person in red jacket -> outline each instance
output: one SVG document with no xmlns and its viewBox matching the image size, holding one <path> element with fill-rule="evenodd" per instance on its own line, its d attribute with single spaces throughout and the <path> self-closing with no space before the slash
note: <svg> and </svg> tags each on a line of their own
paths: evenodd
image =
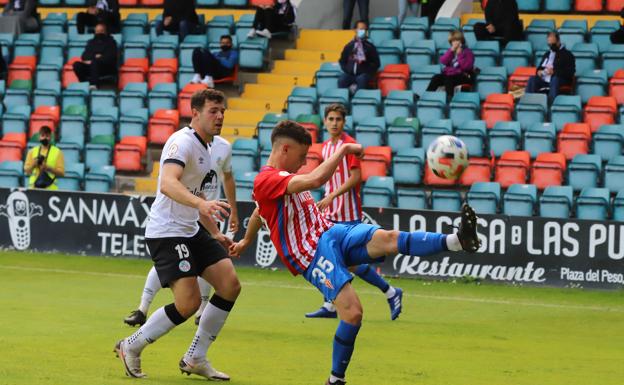
<svg viewBox="0 0 624 385">
<path fill-rule="evenodd" d="M 449 38 L 449 42 L 451 46 L 440 59 L 440 63 L 444 65 L 442 73 L 433 76 L 426 91 L 436 91 L 439 87 L 444 86 L 447 94 L 447 101 L 451 99 L 453 95 L 455 86 L 462 84 L 472 83 L 472 76 L 474 64 L 474 57 L 473 53 L 465 44 L 465 39 L 462 32 L 457 30 L 450 33 Z"/>
</svg>

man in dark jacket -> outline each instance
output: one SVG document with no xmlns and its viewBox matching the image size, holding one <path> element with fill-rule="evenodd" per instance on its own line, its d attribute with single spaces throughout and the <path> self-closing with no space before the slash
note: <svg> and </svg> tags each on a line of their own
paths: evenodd
<svg viewBox="0 0 624 385">
<path fill-rule="evenodd" d="M 367 34 L 367 24 L 363 21 L 358 21 L 356 25 L 356 37 L 345 46 L 342 52 L 340 60 L 340 65 L 343 72 L 338 82 L 339 88 L 349 88 L 352 94 L 359 89 L 365 89 L 372 78 L 380 67 L 380 59 L 375 46 L 366 38 Z"/>
<path fill-rule="evenodd" d="M 81 57 L 82 61 L 76 62 L 73 65 L 74 72 L 81 82 L 89 81 L 91 89 L 95 89 L 100 84 L 102 77 L 117 74 L 117 47 L 116 42 L 107 32 L 107 26 L 103 23 L 96 24 L 94 38 L 88 41 L 86 48 Z"/>
<path fill-rule="evenodd" d="M 503 47 L 508 42 L 514 40 L 523 40 L 523 25 L 521 20 L 519 19 L 518 8 L 516 0 L 488 0 L 485 10 L 485 15 L 486 23 L 476 23 L 474 26 L 474 32 L 477 40 L 491 40 L 497 38 L 502 38 Z"/>
<path fill-rule="evenodd" d="M 120 17 L 118 0 L 89 0 L 86 12 L 79 12 L 76 17 L 76 24 L 78 33 L 82 34 L 85 33 L 85 27 L 93 27 L 99 23 L 103 23 L 107 24 L 109 34 L 110 33 L 118 33 L 120 30 Z"/>
<path fill-rule="evenodd" d="M 199 23 L 199 19 L 195 9 L 195 0 L 164 0 L 164 8 L 161 20 L 156 23 L 156 34 L 161 35 L 164 30 L 174 33 L 178 33 L 180 38 L 181 43 L 188 34 L 196 33 Z"/>
<path fill-rule="evenodd" d="M 532 76 L 529 80 L 526 89 L 526 93 L 535 93 L 548 90 L 548 100 L 550 105 L 558 94 L 561 86 L 572 84 L 575 73 L 575 58 L 573 54 L 561 45 L 559 34 L 555 32 L 551 32 L 548 36 L 548 44 L 550 48 L 543 56 L 536 72 L 536 76 Z"/>
<path fill-rule="evenodd" d="M 612 44 L 624 44 L 624 25 L 622 25 L 619 29 L 613 32 L 610 36 L 610 40 Z M 624 8 L 622 8 L 620 14 L 620 15 L 624 20 Z"/>
</svg>

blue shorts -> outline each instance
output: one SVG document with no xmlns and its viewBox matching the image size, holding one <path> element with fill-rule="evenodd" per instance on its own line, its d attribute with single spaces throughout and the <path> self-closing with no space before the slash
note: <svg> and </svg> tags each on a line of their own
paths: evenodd
<svg viewBox="0 0 624 385">
<path fill-rule="evenodd" d="M 322 234 L 313 260 L 302 276 L 311 283 L 330 301 L 334 301 L 344 285 L 353 279 L 348 267 L 372 262 L 365 247 L 380 226 L 359 223 L 354 225 L 336 224 Z"/>
</svg>

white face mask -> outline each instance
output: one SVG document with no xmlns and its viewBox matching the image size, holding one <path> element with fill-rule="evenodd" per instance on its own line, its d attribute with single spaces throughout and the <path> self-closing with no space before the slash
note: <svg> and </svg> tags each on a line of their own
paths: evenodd
<svg viewBox="0 0 624 385">
<path fill-rule="evenodd" d="M 278 0 L 278 3 L 282 4 L 286 3 L 287 0 Z"/>
</svg>

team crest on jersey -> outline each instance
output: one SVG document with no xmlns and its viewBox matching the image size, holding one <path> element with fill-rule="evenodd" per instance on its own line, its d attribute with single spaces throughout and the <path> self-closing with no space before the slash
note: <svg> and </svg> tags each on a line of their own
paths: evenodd
<svg viewBox="0 0 624 385">
<path fill-rule="evenodd" d="M 334 287 L 329 279 L 325 279 L 324 283 L 326 287 L 330 289 L 331 290 L 335 289 L 334 288 Z"/>
<path fill-rule="evenodd" d="M 169 147 L 168 156 L 170 156 L 170 157 L 176 154 L 177 154 L 178 150 L 178 145 L 174 143 Z"/>
<path fill-rule="evenodd" d="M 199 157 L 198 162 L 199 160 L 199 164 L 203 164 L 204 162 L 204 158 L 203 157 Z"/>
<path fill-rule="evenodd" d="M 190 270 L 191 266 L 190 262 L 189 262 L 186 260 L 182 260 L 181 262 L 180 260 L 179 267 L 180 271 L 184 272 L 188 272 Z"/>
</svg>

